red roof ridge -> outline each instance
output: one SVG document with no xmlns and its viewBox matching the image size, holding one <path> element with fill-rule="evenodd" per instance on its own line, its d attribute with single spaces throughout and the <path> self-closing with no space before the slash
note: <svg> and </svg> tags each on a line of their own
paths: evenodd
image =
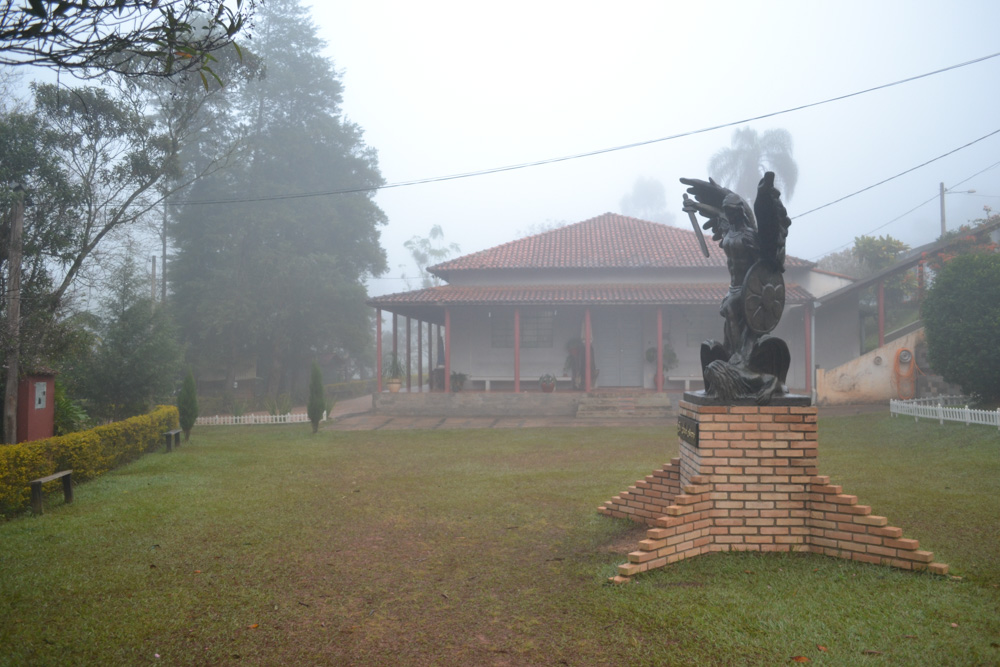
<svg viewBox="0 0 1000 667">
<path fill-rule="evenodd" d="M 710 257 L 703 256 L 695 233 L 691 230 L 614 213 L 608 212 L 601 215 L 495 246 L 443 262 L 428 268 L 428 272 L 447 279 L 448 273 L 473 270 L 558 269 L 652 269 L 677 268 L 726 268 L 726 258 L 717 244 L 709 243 Z M 788 255 L 785 266 L 813 266 L 808 262 Z"/>
</svg>

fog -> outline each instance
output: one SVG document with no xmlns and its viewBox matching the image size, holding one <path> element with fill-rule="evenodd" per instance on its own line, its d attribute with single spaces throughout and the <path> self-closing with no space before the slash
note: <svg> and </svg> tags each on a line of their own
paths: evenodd
<svg viewBox="0 0 1000 667">
<path fill-rule="evenodd" d="M 383 175 L 389 184 L 558 158 L 701 130 L 846 95 L 970 61 L 999 51 L 1000 2 L 865 2 L 809 3 L 523 2 L 485 3 L 326 0 L 312 7 L 314 20 L 345 85 L 344 114 L 364 129 L 367 143 L 378 150 Z M 786 202 L 793 220 L 788 253 L 812 260 L 850 245 L 858 234 L 889 234 L 914 246 L 931 241 L 940 234 L 939 183 L 962 192 L 947 196 L 948 229 L 983 216 L 983 206 L 1000 207 L 999 175 L 1000 133 L 866 192 L 799 218 L 802 214 L 931 160 L 1000 129 L 997 113 L 1000 58 L 993 58 L 904 84 L 746 124 L 761 132 L 778 126 L 792 133 L 799 178 L 794 197 Z M 403 243 L 437 224 L 464 254 L 514 240 L 519 232 L 549 221 L 575 222 L 620 209 L 620 202 L 640 176 L 664 183 L 669 207 L 677 207 L 676 224 L 682 225 L 680 176 L 706 178 L 710 155 L 729 144 L 734 126 L 629 149 L 477 177 L 381 190 L 376 199 L 390 219 L 381 236 L 392 269 L 369 284 L 371 295 L 407 290 L 399 274 L 416 275 Z"/>
</svg>

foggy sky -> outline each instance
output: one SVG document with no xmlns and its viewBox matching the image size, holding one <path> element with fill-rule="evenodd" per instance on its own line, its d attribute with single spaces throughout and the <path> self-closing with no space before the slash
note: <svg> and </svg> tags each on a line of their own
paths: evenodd
<svg viewBox="0 0 1000 667">
<path fill-rule="evenodd" d="M 677 134 L 807 104 L 929 72 L 1000 51 L 1000 3 L 992 2 L 759 2 L 514 2 L 497 3 L 323 0 L 312 7 L 314 20 L 345 85 L 344 114 L 364 129 L 367 143 L 378 150 L 383 177 L 390 183 L 543 160 Z M 814 260 L 866 233 L 889 234 L 916 246 L 933 240 L 941 230 L 937 199 L 889 226 L 873 230 L 937 194 L 939 181 L 949 187 L 1000 160 L 1000 135 L 846 201 L 795 220 L 796 215 L 893 176 L 1000 128 L 997 110 L 1000 57 L 886 90 L 751 123 L 758 132 L 780 126 L 792 132 L 800 173 L 795 195 L 786 205 L 793 220 L 788 253 Z M 398 265 L 410 262 L 402 243 L 438 223 L 464 254 L 516 239 L 519 231 L 546 221 L 577 222 L 618 208 L 638 176 L 663 181 L 670 206 L 681 207 L 680 176 L 705 178 L 710 155 L 729 144 L 731 128 L 624 151 L 482 177 L 380 191 L 376 199 L 390 219 L 382 234 L 391 272 L 370 282 L 371 295 L 405 290 Z M 948 229 L 982 216 L 984 204 L 1000 209 L 999 167 L 954 188 L 978 193 L 947 196 Z"/>
</svg>

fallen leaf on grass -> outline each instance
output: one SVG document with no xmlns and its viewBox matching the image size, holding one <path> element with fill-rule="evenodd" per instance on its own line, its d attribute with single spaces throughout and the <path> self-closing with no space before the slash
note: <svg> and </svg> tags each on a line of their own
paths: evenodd
<svg viewBox="0 0 1000 667">
<path fill-rule="evenodd" d="M 249 626 L 248 625 L 249 629 L 257 629 L 259 626 L 260 625 L 256 623 Z"/>
<path fill-rule="evenodd" d="M 827 652 L 828 650 L 829 649 L 825 646 L 821 645 L 817 645 L 817 649 L 823 652 Z"/>
<path fill-rule="evenodd" d="M 863 650 L 862 653 L 864 655 L 882 655 L 882 651 L 872 650 Z"/>
<path fill-rule="evenodd" d="M 957 628 L 960 626 L 956 623 L 952 623 L 949 625 L 953 628 Z"/>
<path fill-rule="evenodd" d="M 907 639 L 914 639 L 918 638 L 917 635 L 913 635 L 910 634 L 902 636 Z"/>
<path fill-rule="evenodd" d="M 809 658 L 805 656 L 792 656 L 791 659 L 793 662 L 800 663 L 806 663 L 811 662 L 810 658 Z"/>
</svg>

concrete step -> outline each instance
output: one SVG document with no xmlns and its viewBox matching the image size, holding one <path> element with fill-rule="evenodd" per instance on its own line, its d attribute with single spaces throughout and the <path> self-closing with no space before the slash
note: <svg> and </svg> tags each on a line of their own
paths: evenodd
<svg viewBox="0 0 1000 667">
<path fill-rule="evenodd" d="M 613 391 L 605 390 L 592 393 L 581 399 L 577 408 L 576 417 L 581 419 L 615 417 L 619 418 L 636 417 L 652 418 L 669 417 L 675 414 L 668 395 L 637 391 L 633 392 L 617 390 Z"/>
</svg>

